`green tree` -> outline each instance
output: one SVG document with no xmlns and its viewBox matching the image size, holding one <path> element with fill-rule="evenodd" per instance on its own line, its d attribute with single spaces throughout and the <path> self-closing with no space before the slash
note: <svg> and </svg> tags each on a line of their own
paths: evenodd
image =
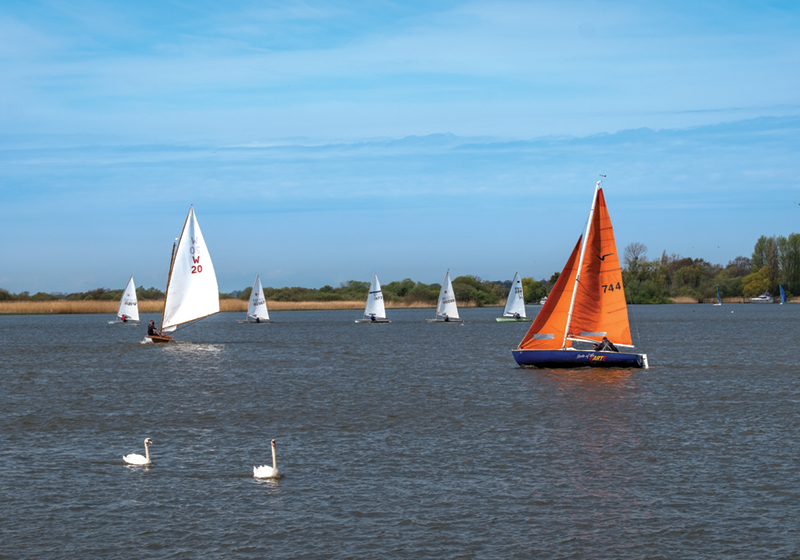
<svg viewBox="0 0 800 560">
<path fill-rule="evenodd" d="M 769 280 L 767 267 L 763 265 L 763 267 L 743 278 L 742 285 L 743 296 L 746 298 L 750 298 L 755 297 L 769 290 Z"/>
<path fill-rule="evenodd" d="M 540 300 L 546 296 L 547 292 L 544 280 L 540 281 L 536 281 L 531 277 L 521 278 L 524 296 L 524 300 L 526 304 L 538 304 Z"/>
</svg>

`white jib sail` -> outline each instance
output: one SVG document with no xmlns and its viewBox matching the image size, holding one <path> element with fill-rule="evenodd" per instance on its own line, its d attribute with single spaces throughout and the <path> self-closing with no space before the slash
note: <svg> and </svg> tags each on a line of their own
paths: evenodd
<svg viewBox="0 0 800 560">
<path fill-rule="evenodd" d="M 368 295 L 364 313 L 364 318 L 369 318 L 374 315 L 378 319 L 382 319 L 386 318 L 385 307 L 380 284 L 376 273 L 374 273 L 372 279 Z"/>
<path fill-rule="evenodd" d="M 135 284 L 132 276 L 131 276 L 123 293 L 117 315 L 121 319 L 124 315 L 127 320 L 139 321 L 138 303 L 136 293 Z"/>
<path fill-rule="evenodd" d="M 218 286 L 213 265 L 193 209 L 191 206 L 175 252 L 170 279 L 166 291 L 166 300 L 162 328 L 164 330 L 219 312 L 219 295 Z"/>
<path fill-rule="evenodd" d="M 504 317 L 513 317 L 518 316 L 522 318 L 526 318 L 526 312 L 524 302 L 523 288 L 521 282 L 520 274 L 517 272 L 514 277 L 505 308 L 503 314 Z"/>
<path fill-rule="evenodd" d="M 247 320 L 253 322 L 257 319 L 263 321 L 268 321 L 269 319 L 268 311 L 265 298 L 260 280 L 260 275 L 257 275 L 251 293 L 247 315 Z"/>
<path fill-rule="evenodd" d="M 448 270 L 445 275 L 440 292 L 436 314 L 437 318 L 447 316 L 452 319 L 459 319 L 458 311 Z"/>
</svg>

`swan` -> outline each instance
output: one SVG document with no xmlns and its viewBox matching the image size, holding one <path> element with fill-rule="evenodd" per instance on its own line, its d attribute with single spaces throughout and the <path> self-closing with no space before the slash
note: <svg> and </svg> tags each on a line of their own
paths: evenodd
<svg viewBox="0 0 800 560">
<path fill-rule="evenodd" d="M 256 478 L 270 478 L 279 479 L 285 476 L 278 471 L 276 459 L 276 443 L 274 439 L 271 442 L 273 465 L 272 467 L 265 465 L 257 467 L 253 466 L 253 476 Z"/>
<path fill-rule="evenodd" d="M 151 464 L 149 452 L 149 444 L 153 444 L 153 441 L 149 438 L 144 439 L 145 452 L 145 456 L 138 454 L 133 453 L 128 455 L 123 456 L 123 461 L 129 464 L 140 465 L 147 465 Z"/>
</svg>

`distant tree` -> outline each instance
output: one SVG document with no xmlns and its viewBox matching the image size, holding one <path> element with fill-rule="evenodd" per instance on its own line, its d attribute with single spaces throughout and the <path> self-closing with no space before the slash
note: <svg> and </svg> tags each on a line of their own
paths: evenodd
<svg viewBox="0 0 800 560">
<path fill-rule="evenodd" d="M 743 296 L 746 298 L 750 298 L 755 297 L 769 290 L 769 280 L 767 267 L 765 266 L 743 278 L 742 285 Z"/>
<path fill-rule="evenodd" d="M 752 267 L 751 271 L 754 272 L 765 266 L 767 263 L 767 237 L 762 235 L 756 242 L 752 256 Z"/>
<path fill-rule="evenodd" d="M 624 263 L 629 272 L 635 275 L 637 275 L 642 262 L 646 261 L 647 246 L 638 242 L 632 242 L 624 250 Z"/>
<path fill-rule="evenodd" d="M 37 292 L 37 293 L 30 297 L 31 301 L 54 301 L 58 299 L 57 297 L 52 295 L 48 293 L 41 292 Z"/>
<path fill-rule="evenodd" d="M 537 304 L 541 299 L 547 295 L 547 291 L 545 285 L 545 281 L 536 281 L 531 277 L 521 278 L 525 304 Z"/>
<path fill-rule="evenodd" d="M 238 295 L 237 298 L 245 301 L 249 301 L 251 293 L 252 293 L 252 286 L 248 286 L 242 290 L 241 291 Z"/>
<path fill-rule="evenodd" d="M 8 301 L 12 299 L 12 297 L 9 291 L 5 289 L 1 288 L 0 289 L 0 301 Z"/>
<path fill-rule="evenodd" d="M 753 265 L 751 259 L 743 256 L 737 256 L 736 258 L 729 262 L 726 268 L 732 270 L 734 276 L 739 276 L 743 277 L 750 273 Z"/>
</svg>

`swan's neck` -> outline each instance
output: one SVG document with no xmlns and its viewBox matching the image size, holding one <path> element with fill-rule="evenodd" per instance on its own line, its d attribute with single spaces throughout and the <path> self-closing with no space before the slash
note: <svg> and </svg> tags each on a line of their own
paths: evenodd
<svg viewBox="0 0 800 560">
<path fill-rule="evenodd" d="M 276 451 L 276 447 L 274 446 L 272 446 L 272 452 L 273 466 L 273 470 L 276 471 L 277 471 Z"/>
<path fill-rule="evenodd" d="M 144 447 L 145 445 L 145 457 L 148 462 L 150 460 L 149 453 L 149 448 L 148 443 L 145 442 Z"/>
</svg>

